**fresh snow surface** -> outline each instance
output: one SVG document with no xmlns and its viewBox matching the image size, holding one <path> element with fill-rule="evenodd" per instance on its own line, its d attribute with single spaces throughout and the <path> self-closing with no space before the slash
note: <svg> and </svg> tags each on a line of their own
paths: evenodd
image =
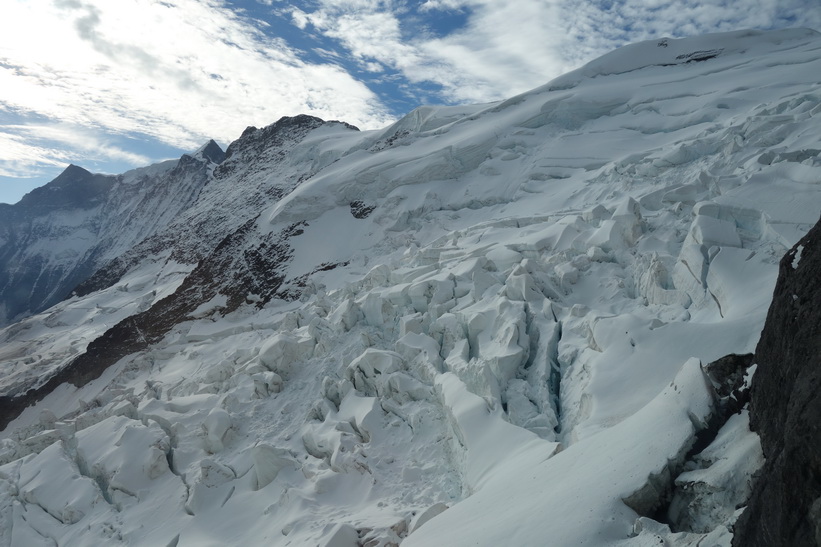
<svg viewBox="0 0 821 547">
<path fill-rule="evenodd" d="M 384 131 L 356 132 L 328 124 L 313 130 L 283 158 L 237 174 L 233 185 L 207 185 L 186 219 L 206 215 L 263 188 L 273 173 L 296 180 L 300 168 L 313 174 L 282 198 L 242 212 L 261 237 L 303 221 L 302 232 L 289 241 L 295 255 L 281 266 L 290 283 L 310 273 L 299 300 L 246 305 L 224 315 L 225 297 L 210 299 L 147 351 L 127 356 L 83 389 L 63 386 L 13 420 L 0 439 L 0 545 L 317 545 L 328 546 L 449 545 L 730 545 L 729 526 L 761 460 L 757 437 L 749 432 L 746 413 L 731 418 L 691 468 L 679 468 L 715 406 L 715 394 L 699 366 L 724 355 L 753 351 L 765 318 L 782 255 L 818 220 L 821 197 L 821 89 L 821 36 L 810 30 L 735 33 L 647 42 L 622 48 L 541 88 L 503 102 L 471 107 L 421 107 Z M 0 332 L 4 388 L 49 375 L 115 322 L 144 309 L 176 289 L 191 268 L 158 257 L 140 263 L 111 288 L 69 300 Z M 650 518 L 665 483 L 704 492 L 690 531 L 675 530 Z M 353 201 L 375 209 L 364 219 L 351 214 Z"/>
</svg>

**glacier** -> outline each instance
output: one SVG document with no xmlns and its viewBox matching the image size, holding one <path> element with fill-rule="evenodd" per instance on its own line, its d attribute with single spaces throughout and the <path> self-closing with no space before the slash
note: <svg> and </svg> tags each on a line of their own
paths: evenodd
<svg viewBox="0 0 821 547">
<path fill-rule="evenodd" d="M 391 545 L 728 545 L 764 457 L 746 407 L 722 414 L 729 397 L 709 365 L 728 355 L 753 353 L 766 318 L 782 257 L 818 220 L 821 209 L 821 88 L 821 35 L 810 29 L 735 32 L 630 44 L 525 94 L 492 104 L 418 108 L 386 129 L 365 132 L 345 123 L 296 115 L 261 129 L 250 127 L 221 155 L 210 145 L 187 157 L 120 176 L 105 201 L 36 212 L 43 229 L 22 243 L 2 232 L 3 272 L 29 260 L 79 275 L 53 275 L 46 309 L 17 306 L 0 333 L 0 401 L 5 429 L 0 434 L 0 545 L 206 545 L 249 544 L 387 547 Z M 745 361 L 739 379 L 745 390 L 754 379 L 755 365 Z"/>
</svg>

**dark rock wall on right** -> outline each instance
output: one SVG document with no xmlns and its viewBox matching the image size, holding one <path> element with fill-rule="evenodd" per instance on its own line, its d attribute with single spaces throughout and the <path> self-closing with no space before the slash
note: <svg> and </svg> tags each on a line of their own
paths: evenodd
<svg viewBox="0 0 821 547">
<path fill-rule="evenodd" d="M 751 426 L 760 436 L 766 461 L 746 509 L 736 524 L 733 545 L 739 547 L 813 546 L 821 544 L 821 333 L 821 220 L 781 261 L 779 275 L 773 299 L 755 356 L 756 369 L 751 392 Z"/>
</svg>

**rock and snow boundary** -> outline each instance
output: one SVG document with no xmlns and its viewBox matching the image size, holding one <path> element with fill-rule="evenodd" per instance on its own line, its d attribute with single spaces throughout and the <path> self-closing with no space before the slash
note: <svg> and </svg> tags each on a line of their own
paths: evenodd
<svg viewBox="0 0 821 547">
<path fill-rule="evenodd" d="M 746 362 L 730 379 L 705 375 L 706 365 L 728 354 L 753 352 L 766 316 L 781 257 L 816 222 L 821 198 L 818 122 L 821 36 L 810 30 L 744 32 L 638 44 L 617 51 L 531 92 L 494 105 L 418 109 L 384 131 L 357 132 L 346 126 L 310 121 L 287 143 L 272 129 L 248 130 L 213 174 L 221 184 L 208 183 L 181 222 L 179 240 L 132 264 L 122 276 L 3 330 L 3 375 L 18 387 L 47 376 L 113 326 L 143 336 L 138 324 L 164 326 L 80 388 L 65 383 L 11 422 L 0 439 L 0 545 L 199 545 L 248 544 L 348 546 L 429 545 L 730 545 L 733 525 L 763 459 L 757 436 L 749 432 L 747 410 L 736 413 L 722 382 L 743 386 Z M 210 210 L 221 222 L 208 224 Z"/>
</svg>

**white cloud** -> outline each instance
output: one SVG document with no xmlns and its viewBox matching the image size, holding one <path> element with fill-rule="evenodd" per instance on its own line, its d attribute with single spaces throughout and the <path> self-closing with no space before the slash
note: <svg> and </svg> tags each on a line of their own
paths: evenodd
<svg viewBox="0 0 821 547">
<path fill-rule="evenodd" d="M 554 2 L 542 0 L 522 0 L 505 3 L 494 0 L 445 0 L 429 1 L 421 5 L 420 11 L 465 8 L 468 12 L 467 26 L 441 38 L 418 35 L 407 37 L 402 28 L 405 5 L 386 2 L 362 2 L 357 12 L 334 0 L 324 0 L 318 9 L 310 13 L 301 12 L 301 22 L 309 23 L 326 36 L 337 40 L 356 58 L 364 61 L 377 62 L 400 72 L 411 82 L 432 82 L 442 86 L 445 99 L 462 102 L 480 102 L 499 99 L 536 86 L 570 67 L 556 55 L 560 31 L 559 10 Z"/>
<path fill-rule="evenodd" d="M 524 0 L 514 3 L 504 3 L 485 0 L 472 2 L 467 27 L 455 33 L 420 44 L 420 49 L 436 63 L 457 69 L 460 78 L 442 84 L 452 98 L 461 101 L 486 101 L 504 98 L 540 85 L 574 67 L 559 54 L 563 38 L 563 32 L 560 9 L 555 2 L 540 0 Z"/>
<path fill-rule="evenodd" d="M 307 14 L 301 10 L 297 8 L 293 8 L 290 13 L 294 24 L 296 26 L 301 30 L 304 30 L 307 26 L 309 22 Z"/>
<path fill-rule="evenodd" d="M 0 110 L 16 112 L 18 118 L 50 119 L 52 126 L 72 127 L 84 134 L 140 134 L 178 148 L 192 149 L 211 137 L 227 142 L 236 138 L 247 125 L 266 125 L 285 115 L 306 113 L 329 119 L 342 119 L 364 127 L 381 127 L 393 120 L 374 93 L 336 64 L 307 64 L 280 39 L 266 36 L 257 26 L 235 14 L 218 0 L 179 0 L 163 3 L 146 0 L 9 0 L 4 3 L 0 31 Z M 16 156 L 49 163 L 35 144 L 29 154 L 21 149 L 29 140 L 14 137 Z M 117 156 L 116 149 L 98 148 L 100 158 Z M 5 126 L 6 140 L 26 128 Z M 69 143 L 85 155 L 80 136 Z M 144 162 L 144 156 L 131 156 L 130 161 Z M 34 127 L 24 134 L 33 142 Z"/>
<path fill-rule="evenodd" d="M 0 162 L 0 176 L 7 177 L 30 177 L 40 175 L 43 167 L 50 166 L 55 167 L 64 166 L 68 163 L 66 154 L 58 150 L 39 146 L 27 141 L 23 136 L 5 131 L 0 131 L 0 149 L 3 153 L 5 159 Z"/>
<path fill-rule="evenodd" d="M 466 25 L 440 37 L 409 35 L 404 27 L 407 6 L 402 2 L 358 0 L 356 10 L 340 0 L 320 0 L 313 12 L 300 12 L 300 24 L 306 27 L 310 24 L 326 36 L 337 40 L 356 58 L 365 62 L 377 62 L 398 71 L 411 82 L 432 82 L 442 86 L 444 99 L 460 102 L 479 102 L 501 99 L 538 86 L 561 74 L 622 45 L 663 35 L 675 37 L 748 28 L 778 28 L 788 26 L 807 26 L 821 29 L 821 13 L 816 0 L 687 0 L 624 0 L 617 2 L 606 0 L 519 0 L 513 3 L 494 0 L 427 0 L 418 7 L 418 14 L 435 16 L 437 10 L 457 10 L 466 15 Z"/>
<path fill-rule="evenodd" d="M 420 11 L 443 10 L 459 10 L 468 5 L 470 0 L 427 0 L 422 4 L 420 6 Z"/>
<path fill-rule="evenodd" d="M 19 125 L 7 124 L 0 127 L 0 148 L 3 152 L 4 160 L 0 162 L 0 176 L 28 178 L 43 174 L 53 168 L 62 168 L 68 163 L 84 160 L 124 163 L 131 165 L 147 165 L 152 160 L 143 155 L 126 150 L 100 137 L 98 133 L 83 127 L 62 123 L 54 124 L 35 124 Z"/>
</svg>

